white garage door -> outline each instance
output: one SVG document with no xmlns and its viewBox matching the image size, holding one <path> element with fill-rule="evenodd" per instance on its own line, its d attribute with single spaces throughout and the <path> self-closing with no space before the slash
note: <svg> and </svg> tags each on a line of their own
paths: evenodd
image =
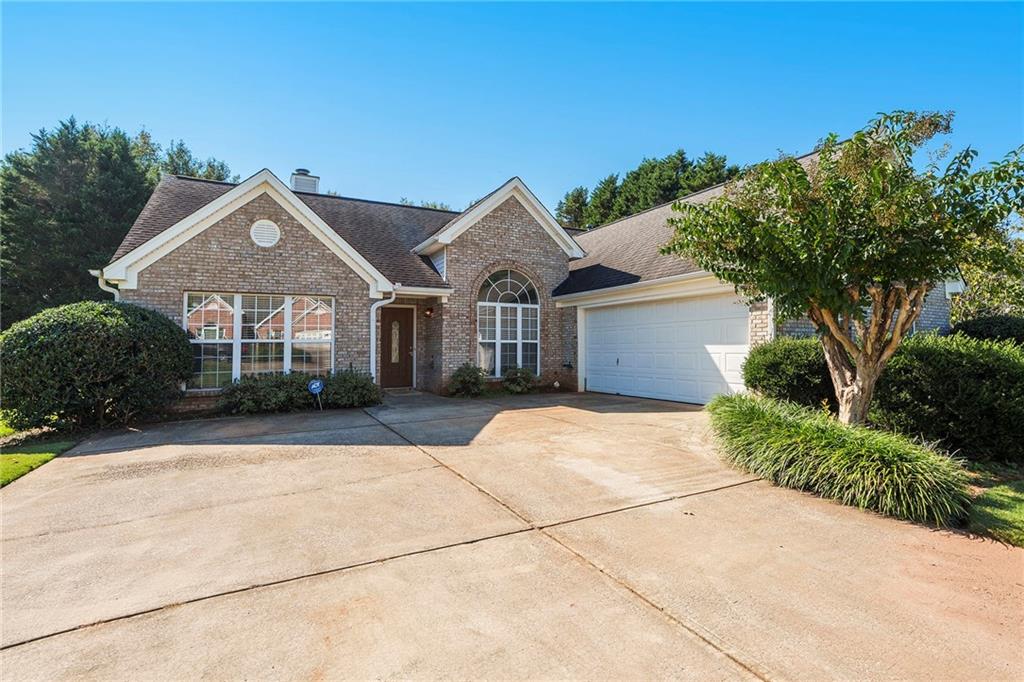
<svg viewBox="0 0 1024 682">
<path fill-rule="evenodd" d="M 586 311 L 585 350 L 586 390 L 703 404 L 717 394 L 741 391 L 743 387 L 741 368 L 748 352 L 748 310 L 733 294 L 675 299 L 590 309 Z"/>
</svg>

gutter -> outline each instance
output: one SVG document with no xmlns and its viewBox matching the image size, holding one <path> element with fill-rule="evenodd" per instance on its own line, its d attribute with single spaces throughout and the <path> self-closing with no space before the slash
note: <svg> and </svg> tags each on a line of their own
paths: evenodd
<svg viewBox="0 0 1024 682">
<path fill-rule="evenodd" d="M 383 306 L 394 302 L 397 297 L 397 291 L 401 284 L 396 282 L 390 294 L 390 299 L 382 299 L 371 304 L 369 312 L 370 333 L 369 336 L 369 364 L 371 377 L 376 383 L 377 377 L 376 357 L 377 334 L 376 315 L 377 309 Z"/>
<path fill-rule="evenodd" d="M 112 294 L 115 302 L 120 301 L 120 293 L 118 289 L 111 286 L 103 275 L 102 270 L 88 270 L 89 274 L 97 278 L 99 288 L 104 291 Z"/>
</svg>

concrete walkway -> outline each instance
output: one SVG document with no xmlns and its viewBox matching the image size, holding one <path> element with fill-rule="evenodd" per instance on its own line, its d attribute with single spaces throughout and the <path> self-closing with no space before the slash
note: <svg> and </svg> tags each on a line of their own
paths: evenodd
<svg viewBox="0 0 1024 682">
<path fill-rule="evenodd" d="M 164 424 L 93 439 L 0 491 L 3 549 L 0 678 L 53 679 L 505 678 L 1024 679 L 1024 551 L 969 536 L 901 523 L 765 484 L 720 463 L 709 444 L 705 413 L 691 406 L 591 394 L 539 395 L 467 402 L 413 393 L 371 409 Z"/>
</svg>

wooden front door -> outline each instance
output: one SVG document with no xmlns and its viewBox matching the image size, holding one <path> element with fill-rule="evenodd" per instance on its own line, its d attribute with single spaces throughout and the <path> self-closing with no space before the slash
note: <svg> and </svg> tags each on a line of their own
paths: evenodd
<svg viewBox="0 0 1024 682">
<path fill-rule="evenodd" d="M 381 313 L 381 386 L 385 388 L 400 387 L 411 387 L 413 383 L 413 364 L 414 342 L 413 335 L 415 310 L 411 308 L 399 308 L 383 307 Z"/>
</svg>

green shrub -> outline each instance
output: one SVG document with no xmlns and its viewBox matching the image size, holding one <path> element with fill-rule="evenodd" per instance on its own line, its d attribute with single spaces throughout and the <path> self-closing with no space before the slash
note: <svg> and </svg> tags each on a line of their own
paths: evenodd
<svg viewBox="0 0 1024 682">
<path fill-rule="evenodd" d="M 941 526 L 953 525 L 965 517 L 969 502 L 966 473 L 957 461 L 897 434 L 858 426 L 847 426 L 821 412 L 789 403 L 748 395 L 717 396 L 708 406 L 712 425 L 727 458 L 742 468 L 780 485 L 810 492 L 847 504 L 903 519 Z"/>
<path fill-rule="evenodd" d="M 950 334 L 959 333 L 976 339 L 993 340 L 1009 340 L 1024 346 L 1024 317 L 1005 315 L 997 315 L 977 318 L 965 321 L 956 325 L 950 330 Z"/>
<path fill-rule="evenodd" d="M 379 404 L 382 398 L 381 389 L 369 374 L 352 370 L 342 370 L 327 377 L 321 397 L 325 407 L 337 408 L 362 407 Z"/>
<path fill-rule="evenodd" d="M 918 334 L 904 341 L 882 375 L 876 389 L 870 418 L 873 423 L 930 441 L 940 441 L 943 447 L 969 458 L 1024 462 L 1024 438 L 1020 435 L 1024 421 L 1024 348 L 1008 341 L 999 342 L 974 339 L 959 334 L 946 337 L 929 334 Z"/>
<path fill-rule="evenodd" d="M 818 407 L 825 401 L 835 409 L 836 403 L 834 390 L 819 338 L 781 338 L 753 347 L 743 366 L 744 383 L 748 388 L 768 397 L 788 401 L 807 406 Z"/>
<path fill-rule="evenodd" d="M 307 384 L 311 377 L 300 373 L 291 374 L 268 374 L 242 377 L 224 388 L 218 400 L 219 409 L 232 414 L 251 414 L 271 412 L 286 412 L 317 408 L 316 398 L 307 390 Z"/>
<path fill-rule="evenodd" d="M 938 442 L 945 448 L 968 458 L 1024 462 L 1024 441 L 1019 434 L 1019 425 L 1024 423 L 1024 348 L 1008 341 L 998 342 L 973 339 L 960 334 L 944 337 L 933 334 L 917 334 L 904 341 L 883 372 L 875 391 L 870 420 L 877 425 L 925 440 Z M 824 398 L 835 406 L 834 392 L 818 339 L 779 339 L 753 348 L 743 370 L 747 387 L 768 397 L 787 400 L 806 406 L 818 407 Z"/>
<path fill-rule="evenodd" d="M 460 396 L 471 397 L 480 395 L 483 391 L 485 386 L 485 375 L 483 370 L 477 366 L 471 363 L 465 363 L 456 369 L 449 381 L 448 386 L 448 392 L 453 395 Z"/>
<path fill-rule="evenodd" d="M 380 389 L 368 374 L 346 370 L 322 378 L 325 384 L 319 400 L 308 391 L 308 383 L 313 377 L 303 373 L 244 376 L 224 389 L 220 396 L 218 405 L 221 410 L 233 414 L 250 414 L 274 412 L 289 412 L 319 408 L 320 404 L 326 409 L 367 406 L 379 403 L 381 398 Z"/>
<path fill-rule="evenodd" d="M 528 393 L 534 385 L 535 379 L 534 373 L 529 368 L 513 368 L 504 372 L 502 380 L 504 388 L 510 393 L 517 394 Z"/>
<path fill-rule="evenodd" d="M 51 425 L 60 428 L 77 428 L 121 424 L 158 413 L 181 395 L 180 384 L 192 375 L 192 351 L 185 331 L 163 314 L 128 304 L 111 302 L 82 302 L 45 310 L 32 317 L 14 324 L 0 335 L 0 355 L 3 367 L 0 389 L 3 397 L 4 419 L 13 427 L 19 429 Z"/>
</svg>

